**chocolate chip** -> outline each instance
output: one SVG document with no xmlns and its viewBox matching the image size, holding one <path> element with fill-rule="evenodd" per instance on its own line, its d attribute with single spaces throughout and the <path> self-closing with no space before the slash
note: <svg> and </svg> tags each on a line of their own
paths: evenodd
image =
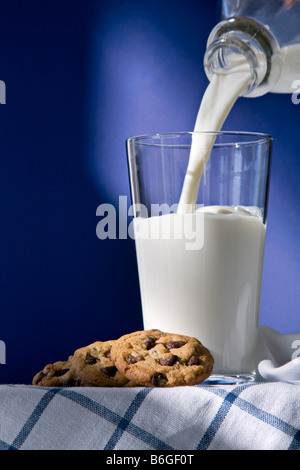
<svg viewBox="0 0 300 470">
<path fill-rule="evenodd" d="M 135 356 L 131 355 L 129 356 L 128 356 L 126 360 L 128 364 L 134 364 L 143 360 L 145 358 L 142 356 Z"/>
<path fill-rule="evenodd" d="M 111 359 L 111 356 L 110 351 L 106 353 L 105 356 L 106 358 Z"/>
<path fill-rule="evenodd" d="M 155 372 L 151 377 L 150 381 L 152 385 L 156 387 L 160 387 L 166 385 L 166 384 L 168 380 L 164 373 Z"/>
<path fill-rule="evenodd" d="M 165 345 L 167 349 L 170 349 L 179 348 L 185 345 L 187 343 L 184 341 L 171 341 L 167 343 L 165 344 L 167 345 Z"/>
<path fill-rule="evenodd" d="M 156 342 L 155 338 L 151 337 L 146 337 L 144 341 L 145 344 L 147 349 L 148 350 L 154 347 L 156 343 Z"/>
<path fill-rule="evenodd" d="M 62 386 L 65 387 L 71 387 L 80 386 L 81 384 L 80 380 L 78 379 L 73 378 L 67 381 L 62 383 Z"/>
<path fill-rule="evenodd" d="M 201 364 L 201 361 L 197 356 L 193 355 L 194 356 L 191 356 L 187 363 L 187 366 L 197 365 Z"/>
<path fill-rule="evenodd" d="M 81 378 L 77 377 L 74 377 L 70 379 L 63 384 L 64 387 L 73 387 L 82 386 L 82 382 Z"/>
<path fill-rule="evenodd" d="M 45 375 L 48 375 L 43 372 L 41 372 L 37 378 L 36 380 L 36 384 L 37 384 L 45 377 L 47 376 Z"/>
<path fill-rule="evenodd" d="M 110 377 L 114 377 L 117 371 L 117 368 L 114 366 L 108 366 L 110 367 L 105 367 L 101 369 L 102 373 L 107 376 Z"/>
<path fill-rule="evenodd" d="M 178 358 L 178 356 L 174 355 L 168 355 L 170 356 L 166 356 L 160 359 L 159 362 L 160 365 L 173 366 L 176 362 Z"/>
<path fill-rule="evenodd" d="M 63 375 L 67 373 L 70 369 L 60 369 L 62 370 L 58 370 L 54 372 L 54 376 L 57 377 L 63 376 Z"/>
<path fill-rule="evenodd" d="M 94 356 L 93 356 L 89 353 L 87 353 L 85 361 L 86 364 L 91 365 L 97 363 L 98 359 Z"/>
</svg>

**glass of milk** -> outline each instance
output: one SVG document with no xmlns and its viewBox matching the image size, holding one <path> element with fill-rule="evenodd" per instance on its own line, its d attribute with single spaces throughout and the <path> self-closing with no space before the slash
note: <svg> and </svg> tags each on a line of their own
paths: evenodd
<svg viewBox="0 0 300 470">
<path fill-rule="evenodd" d="M 163 331 L 196 337 L 210 350 L 215 360 L 213 375 L 203 384 L 241 383 L 255 379 L 255 371 L 261 285 L 264 252 L 272 138 L 266 134 L 233 132 L 181 132 L 139 136 L 127 139 L 127 150 L 132 200 L 134 210 L 133 231 L 135 239 L 143 317 L 144 329 L 158 328 Z M 197 202 L 191 206 L 187 204 L 186 210 L 178 210 L 184 184 L 189 176 L 191 180 L 188 190 L 196 195 Z M 202 167 L 200 182 L 186 171 L 192 155 Z M 206 154 L 205 162 L 200 159 Z"/>
</svg>

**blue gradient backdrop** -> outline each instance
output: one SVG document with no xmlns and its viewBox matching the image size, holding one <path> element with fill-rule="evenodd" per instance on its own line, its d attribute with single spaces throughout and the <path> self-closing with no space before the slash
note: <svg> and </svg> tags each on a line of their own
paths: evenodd
<svg viewBox="0 0 300 470">
<path fill-rule="evenodd" d="M 144 133 L 192 130 L 201 99 L 207 85 L 202 63 L 208 35 L 218 19 L 216 1 L 204 2 L 193 0 L 12 0 L 0 0 L 0 77 L 7 85 L 7 104 L 0 107 L 1 203 L 1 260 L 0 339 L 6 343 L 6 364 L 0 364 L 0 383 L 30 383 L 33 375 L 47 363 L 65 359 L 78 347 L 100 339 L 110 339 L 142 327 L 138 280 L 133 240 L 99 240 L 96 235 L 96 208 L 103 203 L 117 204 L 119 195 L 130 195 L 125 150 L 125 138 Z M 300 106 L 292 104 L 291 96 L 270 94 L 256 99 L 240 98 L 223 129 L 267 132 L 274 136 L 274 145 L 260 322 L 285 333 L 300 331 L 299 303 L 300 253 L 300 195 L 299 128 Z"/>
</svg>

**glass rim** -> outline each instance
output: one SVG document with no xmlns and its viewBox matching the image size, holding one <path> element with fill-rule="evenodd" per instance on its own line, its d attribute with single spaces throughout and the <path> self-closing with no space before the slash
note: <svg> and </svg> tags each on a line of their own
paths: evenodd
<svg viewBox="0 0 300 470">
<path fill-rule="evenodd" d="M 169 132 L 155 133 L 143 134 L 131 137 L 126 139 L 126 142 L 128 145 L 134 143 L 141 145 L 150 146 L 179 146 L 174 140 L 174 144 L 167 143 L 169 144 L 150 142 L 144 142 L 142 141 L 150 138 L 169 137 L 180 137 L 190 135 L 190 136 L 203 135 L 229 136 L 242 137 L 248 137 L 250 140 L 243 141 L 237 140 L 230 142 L 215 142 L 213 146 L 215 147 L 220 146 L 241 146 L 257 144 L 270 143 L 273 141 L 273 138 L 270 134 L 257 132 L 239 131 L 224 131 L 189 131 Z M 181 144 L 186 147 L 186 144 Z"/>
</svg>

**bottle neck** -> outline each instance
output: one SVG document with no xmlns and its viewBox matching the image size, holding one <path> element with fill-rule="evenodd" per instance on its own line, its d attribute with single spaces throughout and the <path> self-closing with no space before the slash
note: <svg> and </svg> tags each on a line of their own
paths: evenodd
<svg viewBox="0 0 300 470">
<path fill-rule="evenodd" d="M 249 66 L 249 81 L 245 89 L 240 95 L 250 97 L 260 96 L 270 91 L 279 79 L 281 71 L 281 62 L 280 49 L 276 40 L 272 34 L 261 24 L 251 19 L 243 17 L 234 17 L 221 22 L 213 29 L 208 39 L 206 52 L 204 58 L 204 67 L 207 77 L 211 80 L 213 74 L 230 73 L 230 70 L 238 64 L 243 62 Z"/>
</svg>

